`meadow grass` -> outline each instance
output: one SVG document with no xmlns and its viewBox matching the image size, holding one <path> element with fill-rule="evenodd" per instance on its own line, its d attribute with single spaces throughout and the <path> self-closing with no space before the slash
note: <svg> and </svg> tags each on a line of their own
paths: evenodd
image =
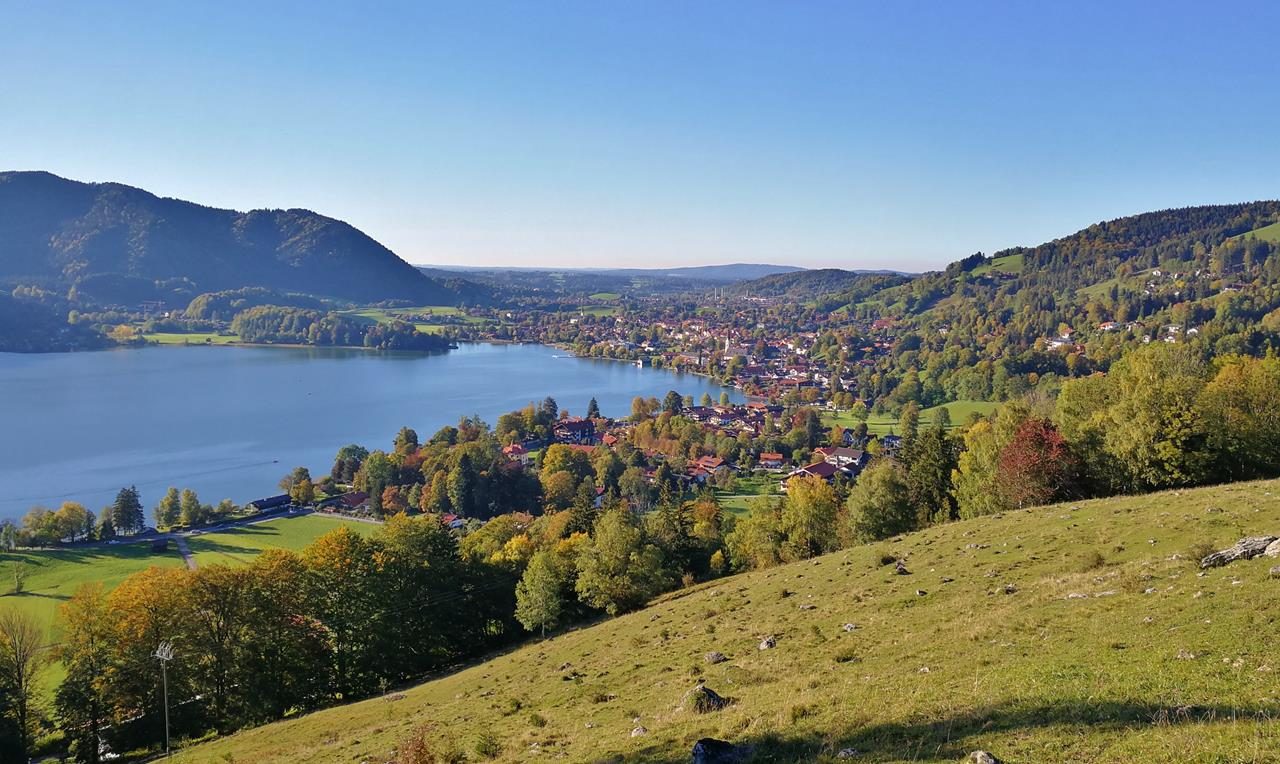
<svg viewBox="0 0 1280 764">
<path fill-rule="evenodd" d="M 967 400 L 960 400 L 920 410 L 920 427 L 929 426 L 941 408 L 947 407 L 951 422 L 951 430 L 964 425 L 972 414 L 976 413 L 984 415 L 990 414 L 1000 405 L 996 402 Z M 886 414 L 871 414 L 866 421 L 869 433 L 879 435 L 894 433 L 901 434 L 900 418 Z M 823 412 L 823 420 L 828 426 L 838 425 L 848 429 L 855 428 L 860 421 L 849 411 Z"/>
<path fill-rule="evenodd" d="M 240 342 L 239 336 L 232 334 L 222 334 L 214 332 L 179 333 L 169 332 L 160 332 L 142 335 L 146 341 L 164 345 L 203 345 L 207 344 L 222 345 Z"/>
<path fill-rule="evenodd" d="M 1024 255 L 1020 253 L 996 257 L 990 262 L 977 267 L 972 272 L 973 275 L 980 275 L 991 272 L 995 272 L 1018 273 L 1022 271 L 1024 263 Z"/>
<path fill-rule="evenodd" d="M 1232 238 L 1239 239 L 1253 237 L 1258 239 L 1280 244 L 1280 221 Z"/>
<path fill-rule="evenodd" d="M 213 533 L 192 536 L 188 541 L 198 566 L 217 564 L 247 564 L 267 549 L 283 549 L 300 551 L 322 535 L 340 527 L 346 527 L 362 535 L 370 535 L 378 530 L 378 525 L 319 514 L 282 518 Z"/>
<path fill-rule="evenodd" d="M 1258 559 L 1200 573 L 1194 559 L 1205 546 L 1222 547 L 1247 534 L 1280 534 L 1280 480 L 1056 505 L 962 521 L 807 561 L 707 582 L 661 597 L 644 610 L 555 635 L 393 695 L 313 713 L 188 748 L 174 758 L 184 764 L 390 761 L 398 743 L 419 726 L 435 746 L 484 751 L 500 761 L 535 760 L 646 762 L 688 760 L 692 742 L 706 735 L 755 746 L 756 761 L 832 761 L 846 748 L 866 762 L 958 762 L 971 750 L 988 749 L 1007 762 L 1275 762 L 1280 746 L 1275 670 L 1279 669 L 1280 581 L 1269 579 L 1270 560 Z M 699 715 L 681 707 L 683 697 L 699 680 L 734 702 L 722 711 Z M 711 666 L 703 656 L 715 649 L 730 659 Z M 892 559 L 902 559 L 911 575 L 896 575 Z M 776 636 L 775 649 L 757 649 L 765 635 Z"/>
</svg>

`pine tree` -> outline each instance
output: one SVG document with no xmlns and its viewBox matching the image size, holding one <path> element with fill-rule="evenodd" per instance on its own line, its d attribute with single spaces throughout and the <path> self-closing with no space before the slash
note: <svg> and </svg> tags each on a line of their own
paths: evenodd
<svg viewBox="0 0 1280 764">
<path fill-rule="evenodd" d="M 125 534 L 132 534 L 141 530 L 145 522 L 145 517 L 139 493 L 136 487 L 130 486 L 119 491 L 115 500 L 110 509 L 111 521 L 116 531 Z"/>
<path fill-rule="evenodd" d="M 596 419 L 601 417 L 600 409 L 596 398 L 592 397 L 589 402 L 587 408 L 586 417 L 590 419 Z"/>
</svg>

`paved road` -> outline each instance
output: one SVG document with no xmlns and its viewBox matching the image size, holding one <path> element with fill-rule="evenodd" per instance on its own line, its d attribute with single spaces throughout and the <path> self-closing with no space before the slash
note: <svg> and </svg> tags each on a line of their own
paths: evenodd
<svg viewBox="0 0 1280 764">
<path fill-rule="evenodd" d="M 173 535 L 168 538 L 172 538 L 188 569 L 193 570 L 197 570 L 197 565 L 196 561 L 185 536 L 179 535 Z"/>
</svg>

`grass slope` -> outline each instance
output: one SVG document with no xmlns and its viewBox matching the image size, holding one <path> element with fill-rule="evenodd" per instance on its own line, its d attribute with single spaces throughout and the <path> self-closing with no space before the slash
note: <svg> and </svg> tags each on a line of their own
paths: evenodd
<svg viewBox="0 0 1280 764">
<path fill-rule="evenodd" d="M 378 530 L 378 525 L 319 515 L 308 515 L 303 517 L 283 518 L 218 532 L 190 537 L 189 544 L 199 566 L 218 564 L 243 564 L 249 562 L 264 550 L 277 548 L 300 551 L 321 535 L 344 525 L 363 535 L 370 535 Z"/>
<path fill-rule="evenodd" d="M 1262 227 L 1233 238 L 1237 239 L 1251 237 L 1275 243 L 1280 243 L 1280 221 L 1267 226 Z"/>
<path fill-rule="evenodd" d="M 968 400 L 962 400 L 924 409 L 920 413 L 920 427 L 931 425 L 934 417 L 941 408 L 947 407 L 953 429 L 964 425 L 973 413 L 988 415 L 1000 405 L 995 402 Z M 890 415 L 872 415 L 866 420 L 869 432 L 880 436 L 891 432 L 900 434 L 900 418 Z M 859 420 L 848 411 L 824 412 L 823 421 L 828 425 L 839 425 L 848 429 L 856 428 Z"/>
<path fill-rule="evenodd" d="M 1269 560 L 1241 562 L 1201 574 L 1189 556 L 1199 544 L 1226 545 L 1244 534 L 1280 532 L 1280 480 L 1038 508 L 941 526 L 892 541 L 708 583 L 661 599 L 645 610 L 556 636 L 394 695 L 319 712 L 190 748 L 175 758 L 182 763 L 385 762 L 412 727 L 429 722 L 434 738 L 470 750 L 489 732 L 503 745 L 499 760 L 686 761 L 693 741 L 707 735 L 756 745 L 757 761 L 831 760 L 843 748 L 857 749 L 857 762 L 956 762 L 976 747 L 991 750 L 1007 762 L 1275 762 L 1280 746 L 1277 621 L 1280 616 L 1280 582 L 1268 579 Z M 721 712 L 699 715 L 678 707 L 697 679 L 736 702 Z M 880 559 L 888 553 L 904 559 L 912 575 L 899 576 Z M 723 651 L 729 661 L 709 666 L 703 657 L 710 650 Z M 756 647 L 764 635 L 777 635 L 777 648 L 761 651 Z"/>
<path fill-rule="evenodd" d="M 152 566 L 177 567 L 184 563 L 172 544 L 167 552 L 152 552 L 150 542 L 81 549 L 0 552 L 0 569 L 5 577 L 0 580 L 0 591 L 11 592 L 10 562 L 25 561 L 29 573 L 24 594 L 17 596 L 9 594 L 0 598 L 0 608 L 11 606 L 33 614 L 44 630 L 54 629 L 59 606 L 71 597 L 82 584 L 99 581 L 110 591 L 128 576 Z"/>
</svg>

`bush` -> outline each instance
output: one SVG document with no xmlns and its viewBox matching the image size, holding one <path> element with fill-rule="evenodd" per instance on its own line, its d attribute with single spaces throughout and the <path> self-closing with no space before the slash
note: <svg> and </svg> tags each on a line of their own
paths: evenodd
<svg viewBox="0 0 1280 764">
<path fill-rule="evenodd" d="M 477 739 L 474 750 L 477 755 L 485 759 L 493 759 L 498 757 L 502 753 L 502 748 L 501 744 L 495 735 L 490 731 L 486 730 Z"/>
<path fill-rule="evenodd" d="M 416 728 L 399 746 L 394 760 L 395 764 L 461 764 L 466 761 L 466 756 L 451 741 L 445 740 L 432 743 L 430 739 L 431 725 L 425 724 Z"/>
</svg>

